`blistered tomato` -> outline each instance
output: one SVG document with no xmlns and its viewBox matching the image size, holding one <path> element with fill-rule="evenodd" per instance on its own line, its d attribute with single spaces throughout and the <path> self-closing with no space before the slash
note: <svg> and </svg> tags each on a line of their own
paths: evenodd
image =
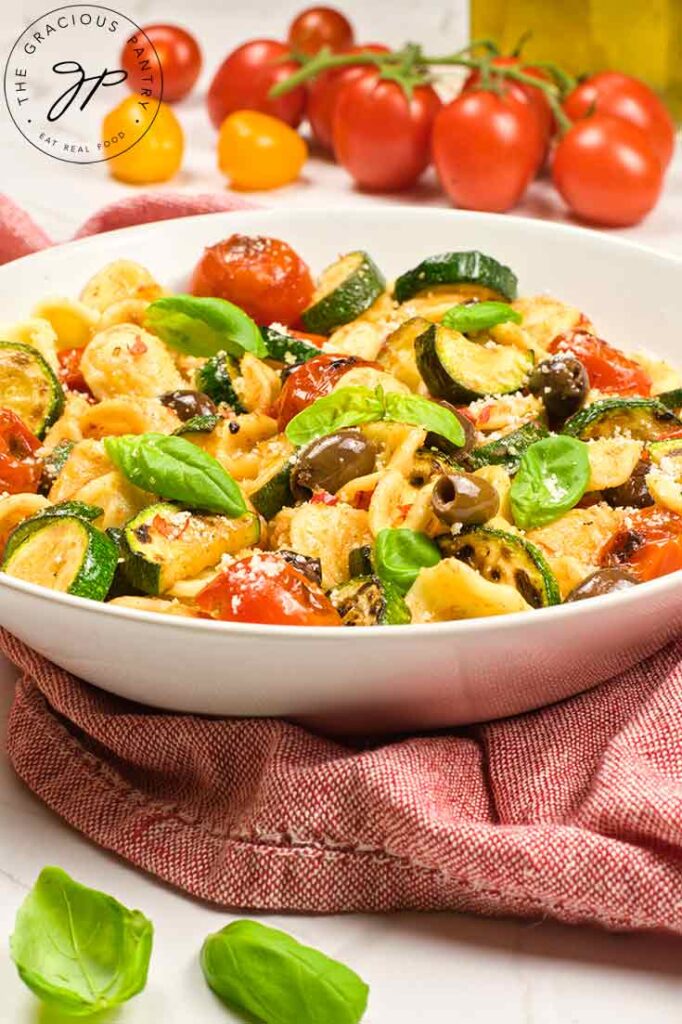
<svg viewBox="0 0 682 1024">
<path fill-rule="evenodd" d="M 14 412 L 8 409 L 0 409 L 0 490 L 11 494 L 22 493 L 33 493 L 37 491 L 42 471 L 42 463 L 35 455 L 40 446 L 40 441 Z"/>
<path fill-rule="evenodd" d="M 616 566 L 627 569 L 643 583 L 682 569 L 682 516 L 656 505 L 628 513 L 625 523 L 607 543 L 601 551 L 600 564 L 606 567 Z"/>
<path fill-rule="evenodd" d="M 288 374 L 278 401 L 278 427 L 282 431 L 293 417 L 317 399 L 330 393 L 343 375 L 355 366 L 374 366 L 378 365 L 350 355 L 321 354 L 305 362 Z"/>
<path fill-rule="evenodd" d="M 255 111 L 243 110 L 229 115 L 221 126 L 218 141 L 218 165 L 234 189 L 249 190 L 266 190 L 280 187 L 293 181 L 298 177 L 307 157 L 307 145 L 297 132 L 284 122 L 269 115 Z"/>
<path fill-rule="evenodd" d="M 586 370 L 591 387 L 605 393 L 614 393 L 622 395 L 649 396 L 651 391 L 651 378 L 641 366 L 608 343 L 585 331 L 567 331 L 554 338 L 549 347 L 550 353 L 567 352 L 575 356 L 582 364 Z"/>
<path fill-rule="evenodd" d="M 166 181 L 176 174 L 181 165 L 184 145 L 182 129 L 174 113 L 168 105 L 161 103 L 156 112 L 156 102 L 151 102 L 136 94 L 124 100 L 105 117 L 102 128 L 103 143 L 114 156 L 107 161 L 111 175 L 123 182 L 133 184 L 148 184 Z"/>
</svg>

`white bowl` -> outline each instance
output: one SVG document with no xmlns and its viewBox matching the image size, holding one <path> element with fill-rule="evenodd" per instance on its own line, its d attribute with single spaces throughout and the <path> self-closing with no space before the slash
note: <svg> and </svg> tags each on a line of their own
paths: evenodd
<svg viewBox="0 0 682 1024">
<path fill-rule="evenodd" d="M 380 730 L 442 726 L 514 714 L 583 691 L 652 652 L 682 631 L 682 572 L 623 593 L 580 603 L 503 617 L 429 625 L 352 629 L 276 627 L 191 620 L 103 605 L 57 593 L 0 575 L 0 623 L 45 656 L 98 686 L 131 699 L 173 710 L 225 715 L 273 715 L 303 718 L 329 728 Z M 52 293 L 75 296 L 89 276 L 111 259 L 127 257 L 145 264 L 167 286 L 182 289 L 203 248 L 236 231 L 274 235 L 290 242 L 317 271 L 341 252 L 366 247 L 390 277 L 426 256 L 450 249 L 480 249 L 511 265 L 518 275 L 522 295 L 548 291 L 588 312 L 603 336 L 624 348 L 646 347 L 680 364 L 679 326 L 682 321 L 682 262 L 595 232 L 518 218 L 402 207 L 378 209 L 263 211 L 200 216 L 121 230 L 30 256 L 0 268 L 1 320 L 25 317 L 38 299 Z"/>
</svg>

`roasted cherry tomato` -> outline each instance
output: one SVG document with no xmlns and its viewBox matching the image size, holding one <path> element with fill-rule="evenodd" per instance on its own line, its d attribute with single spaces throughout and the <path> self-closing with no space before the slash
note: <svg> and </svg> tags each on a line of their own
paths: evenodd
<svg viewBox="0 0 682 1024">
<path fill-rule="evenodd" d="M 35 454 L 42 444 L 13 411 L 0 408 L 0 491 L 11 493 L 36 493 L 42 472 L 42 464 Z"/>
<path fill-rule="evenodd" d="M 280 187 L 293 181 L 298 177 L 307 157 L 307 145 L 297 132 L 284 122 L 269 115 L 256 111 L 242 110 L 229 115 L 221 125 L 218 142 L 218 166 L 229 180 L 232 188 L 240 190 L 266 190 Z"/>
<path fill-rule="evenodd" d="M 564 103 L 564 109 L 571 120 L 578 120 L 594 112 L 614 116 L 629 122 L 644 131 L 664 168 L 669 164 L 674 148 L 675 130 L 674 123 L 667 109 L 658 97 L 645 83 L 631 76 L 612 71 L 604 71 L 586 78 L 569 94 Z"/>
<path fill-rule="evenodd" d="M 341 626 L 340 616 L 320 587 L 275 553 L 259 553 L 235 562 L 198 593 L 196 600 L 197 607 L 204 613 L 218 620 L 283 625 L 326 626 Z"/>
<path fill-rule="evenodd" d="M 295 323 L 312 298 L 314 287 L 309 268 L 287 243 L 269 237 L 236 234 L 206 249 L 195 269 L 191 283 L 191 293 L 200 296 L 213 296 L 227 299 L 240 307 L 261 325 Z"/>
<path fill-rule="evenodd" d="M 384 80 L 376 70 L 344 83 L 336 102 L 333 119 L 333 147 L 337 161 L 342 164 L 360 187 L 371 190 L 388 191 L 404 189 L 414 184 L 430 162 L 431 137 L 434 119 L 441 106 L 438 96 L 430 85 L 415 86 L 409 101 L 402 87 L 396 81 Z"/>
<path fill-rule="evenodd" d="M 245 43 L 229 55 L 217 71 L 211 83 L 207 97 L 207 105 L 210 118 L 215 128 L 219 129 L 226 116 L 238 110 L 256 110 L 281 119 L 293 127 L 297 127 L 303 116 L 306 100 L 306 89 L 300 87 L 276 99 L 271 99 L 268 94 L 272 87 L 298 70 L 299 66 L 296 62 L 283 60 L 290 51 L 285 44 L 271 40 L 259 39 Z"/>
<path fill-rule="evenodd" d="M 443 187 L 455 206 L 467 209 L 503 212 L 517 204 L 537 171 L 546 143 L 539 126 L 538 118 L 528 102 L 519 100 L 510 92 L 499 95 L 489 91 L 477 90 L 462 94 L 442 109 L 436 119 L 433 136 L 433 151 L 436 168 Z"/>
<path fill-rule="evenodd" d="M 642 366 L 627 357 L 620 351 L 592 334 L 582 331 L 568 331 L 555 337 L 548 348 L 551 353 L 564 352 L 570 353 L 578 359 L 583 366 L 588 376 L 590 386 L 602 392 L 633 396 L 650 396 L 652 380 Z"/>
<path fill-rule="evenodd" d="M 132 184 L 148 184 L 166 181 L 176 174 L 181 165 L 184 145 L 182 129 L 174 113 L 168 105 L 161 103 L 154 118 L 154 105 L 136 93 L 124 100 L 104 118 L 102 129 L 103 140 L 121 139 L 111 145 L 110 152 L 119 154 L 106 161 L 111 175 L 121 181 Z M 146 118 L 151 122 L 140 138 L 140 125 Z M 127 138 L 139 138 L 130 148 L 126 150 Z"/>
<path fill-rule="evenodd" d="M 521 102 L 529 105 L 537 119 L 545 153 L 553 131 L 554 119 L 550 106 L 545 95 L 541 90 L 528 84 L 510 79 L 502 79 L 496 82 L 496 86 L 502 89 L 503 93 L 512 96 Z M 492 71 L 496 67 L 512 67 L 540 80 L 546 80 L 546 73 L 541 69 L 530 66 L 524 66 L 520 58 L 512 56 L 497 56 L 491 62 Z M 477 87 L 480 81 L 480 74 L 479 70 L 473 70 L 464 83 L 464 91 Z"/>
<path fill-rule="evenodd" d="M 604 114 L 595 114 L 574 123 L 558 144 L 553 158 L 552 176 L 555 186 L 571 210 L 582 219 L 592 223 L 618 227 L 632 226 L 642 220 L 657 203 L 663 183 L 663 168 L 660 159 L 643 130 L 620 118 Z"/>
<path fill-rule="evenodd" d="M 317 76 L 310 85 L 307 107 L 307 117 L 316 141 L 326 149 L 331 150 L 333 143 L 333 121 L 337 100 L 344 85 L 372 71 L 372 65 L 352 65 L 347 67 L 330 68 Z M 368 44 L 363 46 L 351 47 L 347 52 L 351 54 L 364 52 L 383 53 L 389 52 L 389 48 L 380 44 Z"/>
<path fill-rule="evenodd" d="M 377 365 L 354 356 L 322 354 L 311 359 L 292 370 L 286 378 L 278 402 L 278 429 L 283 430 L 292 418 L 318 398 L 330 393 L 343 375 L 355 366 L 370 366 Z"/>
<path fill-rule="evenodd" d="M 90 390 L 87 385 L 82 375 L 80 368 L 84 347 L 72 347 L 74 348 L 63 349 L 59 351 L 58 358 L 60 369 L 59 376 L 60 380 L 65 387 L 70 390 L 90 394 Z"/>
<path fill-rule="evenodd" d="M 129 40 L 124 47 L 121 60 L 122 68 L 128 72 L 127 84 L 137 93 L 147 90 L 154 96 L 170 103 L 177 102 L 190 93 L 200 73 L 202 61 L 200 48 L 194 36 L 181 27 L 167 24 L 154 24 L 144 27 L 135 40 Z M 163 82 L 152 77 L 151 83 L 148 67 L 155 66 L 154 50 L 161 66 Z"/>
<path fill-rule="evenodd" d="M 321 6 L 307 9 L 301 12 L 290 25 L 288 36 L 289 45 L 294 52 L 314 55 L 325 46 L 335 53 L 347 50 L 354 42 L 353 28 L 348 20 L 341 12 L 334 8 Z"/>
<path fill-rule="evenodd" d="M 655 505 L 629 513 L 626 522 L 605 545 L 600 554 L 600 564 L 605 567 L 618 566 L 627 569 L 643 583 L 682 569 L 682 516 Z"/>
</svg>

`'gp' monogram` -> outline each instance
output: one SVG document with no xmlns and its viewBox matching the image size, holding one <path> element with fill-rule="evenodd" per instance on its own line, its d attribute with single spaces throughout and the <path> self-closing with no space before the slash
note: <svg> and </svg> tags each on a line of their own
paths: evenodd
<svg viewBox="0 0 682 1024">
<path fill-rule="evenodd" d="M 99 88 L 113 86 L 120 84 L 128 77 L 127 72 L 123 69 L 110 70 L 106 68 L 98 75 L 86 77 L 84 69 L 78 61 L 62 61 L 55 64 L 52 69 L 56 74 L 67 75 L 75 75 L 79 77 L 54 101 L 47 114 L 47 120 L 53 123 L 63 116 L 77 97 L 86 83 L 94 83 L 80 104 L 80 111 L 84 110 Z"/>
</svg>

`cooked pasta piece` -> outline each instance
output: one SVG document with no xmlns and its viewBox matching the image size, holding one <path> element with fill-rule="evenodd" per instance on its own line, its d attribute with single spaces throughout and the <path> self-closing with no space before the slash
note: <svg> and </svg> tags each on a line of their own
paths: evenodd
<svg viewBox="0 0 682 1024">
<path fill-rule="evenodd" d="M 139 395 L 145 397 L 152 397 L 183 387 L 184 382 L 167 348 L 161 340 L 143 329 L 131 324 L 119 324 L 97 333 L 85 348 L 81 362 L 81 372 L 89 388 L 97 399 L 115 398 L 124 395 Z"/>
<path fill-rule="evenodd" d="M 115 304 L 127 299 L 138 299 L 150 302 L 163 295 L 163 290 L 147 269 L 131 260 L 116 260 L 106 266 L 92 277 L 87 283 L 80 294 L 80 300 L 86 305 L 102 313 Z"/>
</svg>

